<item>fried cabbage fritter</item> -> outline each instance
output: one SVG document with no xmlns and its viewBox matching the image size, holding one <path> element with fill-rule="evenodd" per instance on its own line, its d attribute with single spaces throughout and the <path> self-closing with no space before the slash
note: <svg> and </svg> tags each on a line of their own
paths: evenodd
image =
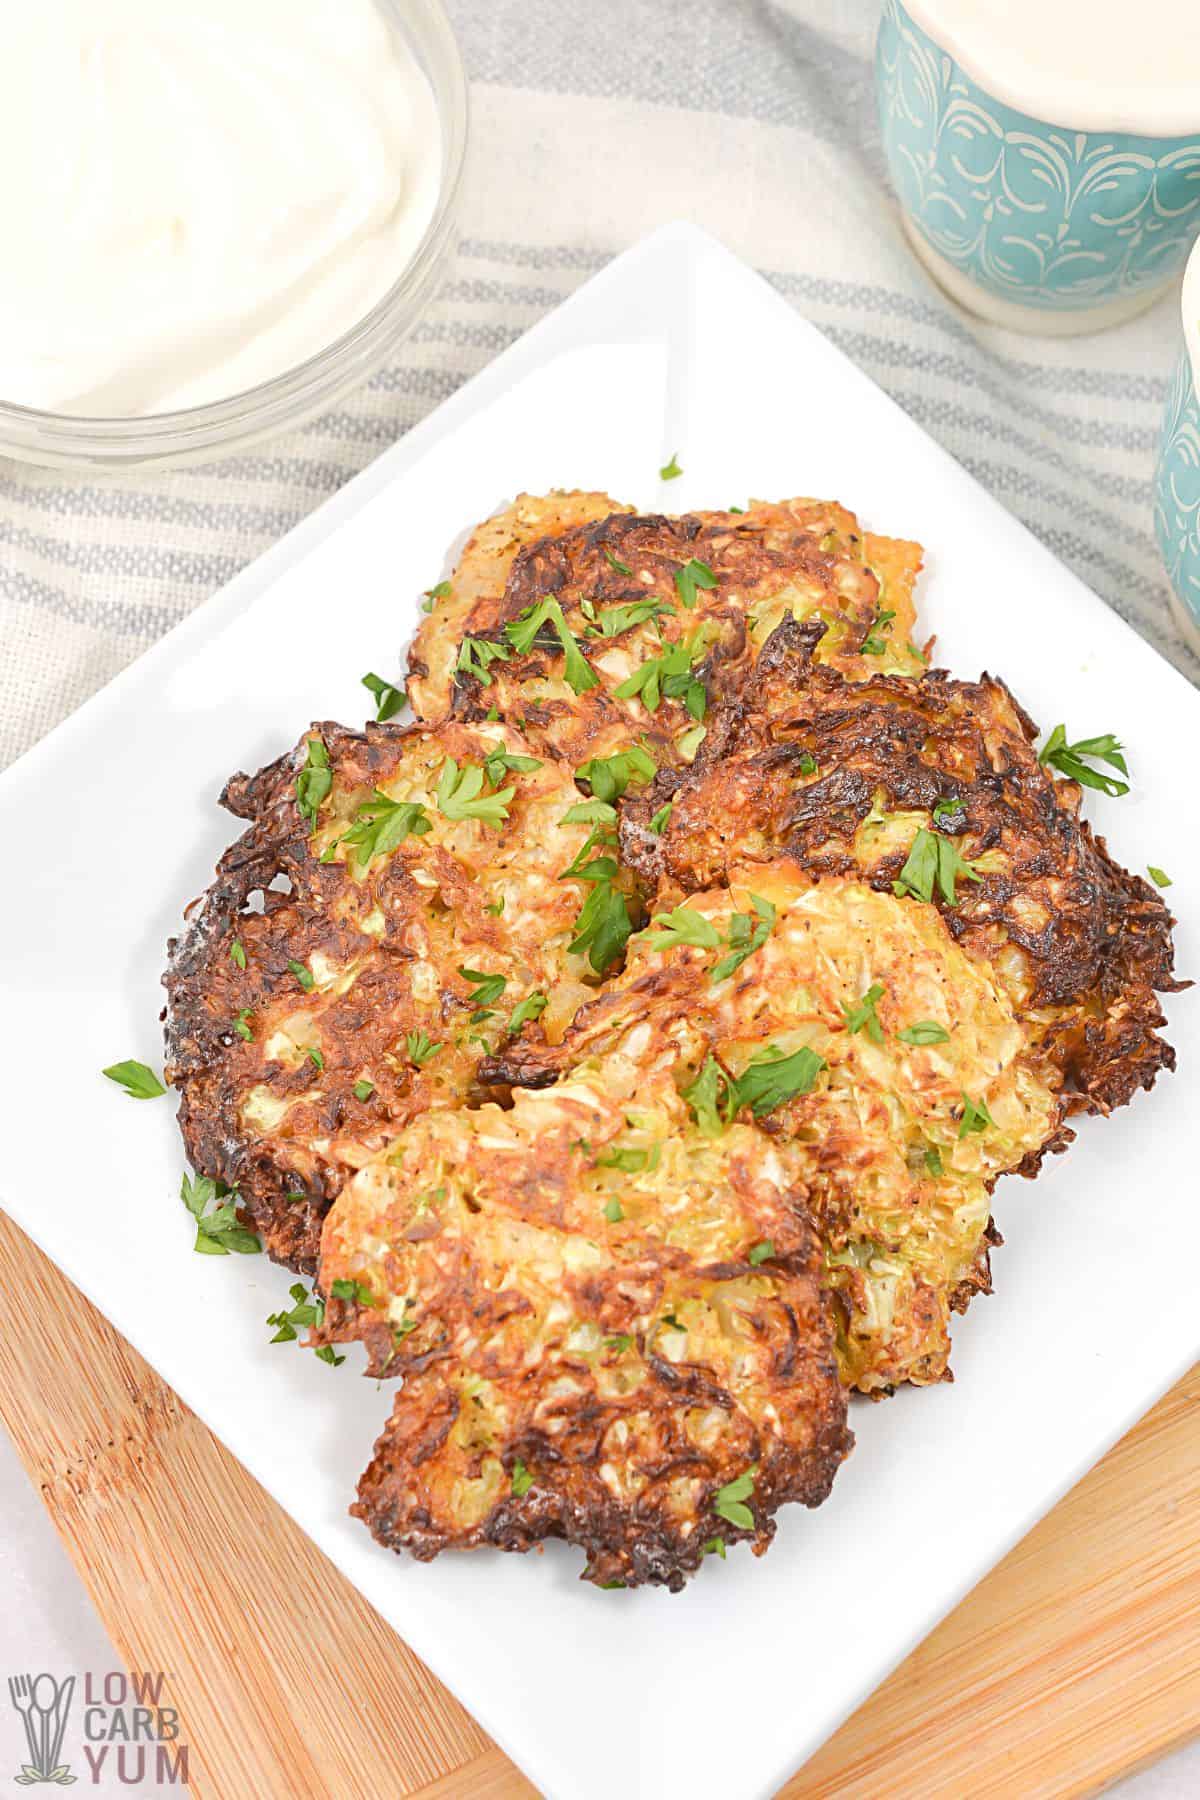
<svg viewBox="0 0 1200 1800">
<path fill-rule="evenodd" d="M 1170 914 L 1153 887 L 1115 864 L 1080 814 L 1081 790 L 1039 763 L 1033 744 L 1037 730 L 1000 681 L 959 682 L 940 670 L 911 681 L 880 676 L 853 683 L 815 660 L 821 629 L 786 623 L 773 635 L 739 704 L 725 710 L 685 779 L 664 771 L 650 788 L 622 803 L 621 852 L 652 891 L 661 882 L 664 895 L 711 887 L 733 866 L 786 854 L 812 875 L 859 875 L 886 892 L 909 874 L 969 956 L 995 970 L 1031 1039 L 1060 1069 L 1069 1109 L 1109 1112 L 1174 1064 L 1174 1052 L 1156 1033 L 1164 1020 L 1154 992 L 1174 989 Z"/>
<path fill-rule="evenodd" d="M 819 1505 L 850 1445 L 817 1249 L 791 1150 L 740 1124 L 713 1140 L 696 1129 L 668 1073 L 647 1080 L 634 1063 L 585 1068 L 544 1091 L 516 1093 L 512 1107 L 429 1113 L 415 1120 L 345 1187 L 325 1223 L 321 1275 L 333 1336 L 367 1338 L 374 1373 L 406 1376 L 353 1508 L 381 1542 L 427 1560 L 443 1550 L 488 1545 L 520 1552 L 547 1538 L 564 1538 L 587 1552 L 586 1578 L 601 1585 L 655 1583 L 678 1589 L 711 1548 L 745 1539 L 761 1554 L 774 1534 L 774 1512 L 788 1502 Z"/>
<path fill-rule="evenodd" d="M 545 496 L 523 495 L 474 529 L 443 592 L 435 590 L 429 595 L 430 611 L 417 630 L 409 652 L 407 691 L 416 718 L 429 723 L 447 716 L 461 640 L 469 619 L 497 615 L 513 559 L 524 546 L 559 534 L 581 524 L 628 510 L 605 494 L 556 490 Z"/>
<path fill-rule="evenodd" d="M 925 665 L 910 641 L 914 623 L 912 588 L 922 560 L 919 545 L 862 535 L 854 516 L 832 503 L 795 500 L 779 504 L 755 503 L 746 512 L 637 516 L 618 511 L 526 544 L 514 558 L 502 596 L 489 588 L 464 615 L 455 590 L 453 611 L 439 627 L 439 670 L 451 625 L 462 632 L 451 692 L 419 672 L 430 665 L 430 651 L 418 636 L 416 680 L 409 683 L 419 707 L 449 708 L 458 716 L 475 720 L 497 708 L 538 746 L 580 765 L 641 743 L 658 765 L 684 766 L 694 757 L 709 706 L 738 685 L 781 618 L 817 619 L 826 627 L 820 655 L 853 677 L 882 669 L 912 674 Z"/>
<path fill-rule="evenodd" d="M 756 1120 L 771 1140 L 796 1149 L 839 1311 L 838 1353 L 844 1380 L 868 1393 L 946 1377 L 949 1315 L 988 1285 L 990 1192 L 999 1174 L 1032 1164 L 1058 1138 L 1061 1114 L 1055 1072 L 1032 1051 L 1000 983 L 957 946 L 936 908 L 832 877 L 814 883 L 792 863 L 779 862 L 729 870 L 728 886 L 696 894 L 630 941 L 626 971 L 580 1011 L 557 1047 L 524 1043 L 485 1064 L 483 1078 L 524 1085 L 595 1068 L 632 1091 L 670 1071 L 688 1099 L 700 1127 L 720 1137 L 730 1119 Z"/>
<path fill-rule="evenodd" d="M 272 1254 L 297 1269 L 314 1266 L 323 1214 L 345 1178 L 417 1112 L 467 1099 L 480 1057 L 527 1017 L 554 1032 L 588 991 L 585 957 L 570 951 L 584 894 L 577 882 L 561 879 L 588 839 L 589 825 L 565 820 L 583 797 L 562 765 L 532 756 L 529 745 L 505 725 L 448 722 L 433 728 L 369 724 L 361 734 L 330 724 L 314 725 L 295 749 L 254 776 L 231 780 L 223 802 L 251 825 L 219 863 L 215 882 L 172 951 L 168 975 L 168 1076 L 181 1095 L 180 1127 L 194 1168 L 237 1189 L 241 1203 Z"/>
</svg>

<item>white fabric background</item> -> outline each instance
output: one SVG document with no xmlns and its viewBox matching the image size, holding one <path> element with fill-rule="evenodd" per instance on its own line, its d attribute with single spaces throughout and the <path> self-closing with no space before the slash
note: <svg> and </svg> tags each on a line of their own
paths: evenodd
<svg viewBox="0 0 1200 1800">
<path fill-rule="evenodd" d="M 175 475 L 82 481 L 0 461 L 0 766 L 14 758 L 622 248 L 651 227 L 681 215 L 707 227 L 758 268 L 1114 607 L 1195 681 L 1200 667 L 1173 629 L 1150 523 L 1150 479 L 1159 418 L 1180 336 L 1176 293 L 1135 322 L 1100 337 L 1065 341 L 1024 339 L 977 325 L 949 307 L 914 263 L 899 232 L 880 162 L 870 63 L 877 6 L 865 0 L 448 0 L 473 80 L 475 151 L 458 258 L 441 296 L 399 358 L 329 416 L 249 457 Z M 19 1667 L 34 1643 L 47 1665 L 104 1666 L 109 1657 L 98 1624 L 6 1445 L 0 1448 L 0 1652 Z M 1177 1800 L 1200 1793 L 1200 1750 L 1193 1749 L 1122 1788 L 1127 1800 Z M 903 519 L 869 520 L 871 527 L 904 534 Z M 799 417 L 796 432 L 820 432 L 821 419 Z M 1004 667 L 1003 620 L 995 660 Z"/>
</svg>

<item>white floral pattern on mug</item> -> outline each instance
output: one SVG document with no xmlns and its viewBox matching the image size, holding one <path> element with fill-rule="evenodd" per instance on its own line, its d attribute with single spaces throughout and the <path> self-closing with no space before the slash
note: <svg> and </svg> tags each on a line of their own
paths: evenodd
<svg viewBox="0 0 1200 1800">
<path fill-rule="evenodd" d="M 876 69 L 881 126 L 889 171 L 902 204 L 925 239 L 948 263 L 999 299 L 1049 310 L 1072 311 L 1116 301 L 1158 286 L 1180 271 L 1200 226 L 1200 132 L 1187 139 L 1076 132 L 1055 127 L 1014 110 L 979 88 L 894 0 L 885 0 L 877 46 Z"/>
<path fill-rule="evenodd" d="M 1190 356 L 1186 347 L 1179 357 L 1164 413 L 1155 474 L 1154 526 L 1160 553 L 1181 607 L 1200 629 L 1200 406 L 1197 401 Z"/>
</svg>

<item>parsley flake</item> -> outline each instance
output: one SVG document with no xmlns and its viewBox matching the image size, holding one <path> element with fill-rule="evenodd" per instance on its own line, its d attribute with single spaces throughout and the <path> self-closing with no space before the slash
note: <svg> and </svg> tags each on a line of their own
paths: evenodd
<svg viewBox="0 0 1200 1800">
<path fill-rule="evenodd" d="M 606 1203 L 603 1210 L 606 1220 L 611 1223 L 621 1222 L 625 1216 L 620 1200 L 613 1196 Z"/>
<path fill-rule="evenodd" d="M 1163 889 L 1173 885 L 1171 878 L 1160 868 L 1153 865 L 1147 865 L 1147 871 L 1157 887 Z"/>
<path fill-rule="evenodd" d="M 261 1245 L 256 1235 L 238 1223 L 234 1193 L 225 1184 L 205 1176 L 191 1177 L 185 1171 L 181 1184 L 181 1199 L 196 1225 L 194 1252 L 207 1255 L 252 1254 L 261 1252 Z"/>
<path fill-rule="evenodd" d="M 674 803 L 669 801 L 652 816 L 649 822 L 648 829 L 656 835 L 661 835 L 671 815 Z"/>
<path fill-rule="evenodd" d="M 957 906 L 956 878 L 964 877 L 978 883 L 982 878 L 971 864 L 962 858 L 955 844 L 949 839 L 922 827 L 917 831 L 905 863 L 892 889 L 899 896 L 910 894 L 927 903 L 932 901 L 935 885 L 949 906 Z"/>
<path fill-rule="evenodd" d="M 289 959 L 287 967 L 304 991 L 311 991 L 315 984 L 315 979 L 311 971 L 305 964 L 293 959 Z"/>
<path fill-rule="evenodd" d="M 564 679 L 577 695 L 599 685 L 599 679 L 590 668 L 575 637 L 567 625 L 559 601 L 552 597 L 547 597 L 524 611 L 505 626 L 505 633 L 516 652 L 522 656 L 529 652 L 543 625 L 549 624 L 557 637 L 564 656 Z"/>
<path fill-rule="evenodd" d="M 508 804 L 514 796 L 515 788 L 510 785 L 484 797 L 482 792 L 485 774 L 484 767 L 466 762 L 461 770 L 454 758 L 447 758 L 443 766 L 436 794 L 437 806 L 444 816 L 453 821 L 476 819 L 497 828 L 508 819 Z"/>
<path fill-rule="evenodd" d="M 775 924 L 777 915 L 775 905 L 760 896 L 751 895 L 751 902 L 758 921 L 755 925 L 754 915 L 737 912 L 731 916 L 728 936 L 729 954 L 716 963 L 709 978 L 714 984 L 725 979 L 739 968 L 744 961 L 765 943 Z"/>
<path fill-rule="evenodd" d="M 1064 725 L 1060 723 L 1053 730 L 1039 754 L 1039 763 L 1048 765 L 1080 785 L 1100 791 L 1111 797 L 1119 797 L 1129 792 L 1129 783 L 1088 765 L 1097 761 L 1104 762 L 1124 776 L 1128 771 L 1122 744 L 1110 733 L 1072 743 L 1067 743 Z"/>
<path fill-rule="evenodd" d="M 624 795 L 632 783 L 645 784 L 652 780 L 657 770 L 656 762 L 643 747 L 636 745 L 606 758 L 593 758 L 576 769 L 576 778 L 588 784 L 594 797 L 611 804 Z"/>
<path fill-rule="evenodd" d="M 513 651 L 504 645 L 487 640 L 466 636 L 462 641 L 455 669 L 472 677 L 482 686 L 490 686 L 492 682 L 490 667 L 493 662 L 510 660 Z"/>
<path fill-rule="evenodd" d="M 129 1097 L 140 1100 L 154 1098 L 166 1093 L 166 1087 L 147 1065 L 137 1060 L 129 1059 L 104 1068 L 102 1072 L 107 1078 L 123 1088 Z"/>
<path fill-rule="evenodd" d="M 510 1018 L 507 1029 L 510 1035 L 516 1035 L 528 1020 L 536 1020 L 549 1004 L 548 995 L 535 990 L 515 1007 Z"/>
<path fill-rule="evenodd" d="M 386 722 L 402 709 L 406 702 L 407 697 L 404 689 L 391 684 L 374 672 L 370 672 L 361 678 L 361 684 L 373 694 L 377 703 L 376 722 Z"/>
<path fill-rule="evenodd" d="M 247 1008 L 239 1010 L 233 1021 L 233 1030 L 245 1041 L 253 1041 L 253 1030 L 249 1022 L 251 1009 Z"/>
<path fill-rule="evenodd" d="M 615 572 L 627 576 L 632 576 L 633 572 L 630 566 L 616 558 L 607 547 L 602 546 L 602 553 L 606 561 Z"/>
<path fill-rule="evenodd" d="M 333 777 L 329 766 L 328 753 L 323 741 L 314 737 L 307 741 L 306 762 L 296 780 L 295 789 L 298 808 L 312 831 L 316 828 L 318 810 L 331 791 Z"/>
<path fill-rule="evenodd" d="M 751 1266 L 758 1266 L 775 1256 L 775 1248 L 772 1240 L 765 1240 L 752 1246 L 748 1253 L 748 1261 Z"/>
<path fill-rule="evenodd" d="M 230 950 L 230 959 L 239 969 L 244 970 L 247 965 L 246 951 L 240 940 L 235 938 L 232 942 Z"/>
<path fill-rule="evenodd" d="M 692 610 L 697 604 L 697 589 L 712 590 L 718 587 L 717 578 L 709 565 L 693 557 L 675 572 L 675 585 L 681 601 L 685 608 Z"/>
<path fill-rule="evenodd" d="M 503 993 L 507 984 L 507 978 L 502 975 L 480 972 L 461 966 L 457 972 L 465 980 L 474 986 L 476 991 L 472 996 L 472 1000 L 477 1009 L 488 1009 Z"/>
<path fill-rule="evenodd" d="M 367 1102 L 375 1092 L 375 1084 L 370 1080 L 364 1078 L 355 1083 L 353 1089 L 354 1096 L 361 1102 Z"/>
<path fill-rule="evenodd" d="M 390 855 L 408 836 L 423 836 L 433 828 L 422 803 L 394 800 L 380 789 L 375 789 L 372 797 L 358 806 L 355 813 L 355 822 L 338 841 L 355 847 L 355 864 L 360 869 L 366 869 L 374 858 Z"/>
<path fill-rule="evenodd" d="M 645 939 L 646 947 L 651 950 L 668 949 L 683 946 L 711 949 L 720 948 L 721 939 L 716 927 L 708 918 L 698 912 L 680 905 L 668 914 L 655 916 L 652 922 L 663 929 Z"/>
<path fill-rule="evenodd" d="M 406 1033 L 405 1043 L 409 1058 L 413 1065 L 419 1068 L 434 1057 L 443 1046 L 439 1043 L 433 1043 L 422 1029 Z"/>
<path fill-rule="evenodd" d="M 941 1024 L 930 1020 L 916 1021 L 911 1025 L 900 1030 L 897 1034 L 899 1040 L 907 1044 L 917 1046 L 938 1044 L 949 1041 L 950 1034 Z"/>
<path fill-rule="evenodd" d="M 872 1043 L 881 1044 L 884 1038 L 883 1029 L 876 1012 L 877 1003 L 883 997 L 884 989 L 880 984 L 872 984 L 868 989 L 857 1006 L 842 1008 L 847 1031 L 853 1036 L 864 1029 Z"/>
<path fill-rule="evenodd" d="M 659 476 L 661 480 L 666 481 L 675 479 L 682 475 L 683 471 L 677 460 L 677 452 L 673 452 L 667 463 L 660 467 Z"/>
<path fill-rule="evenodd" d="M 718 1489 L 713 1498 L 712 1504 L 714 1512 L 739 1529 L 750 1531 L 755 1529 L 755 1521 L 751 1509 L 743 1503 L 754 1493 L 754 1478 L 752 1472 L 747 1472 Z"/>
<path fill-rule="evenodd" d="M 980 1134 L 988 1127 L 994 1127 L 995 1123 L 990 1114 L 984 1101 L 973 1102 L 964 1090 L 962 1095 L 964 1109 L 957 1136 L 960 1140 L 971 1134 Z"/>
<path fill-rule="evenodd" d="M 521 1498 L 533 1487 L 534 1477 L 523 1461 L 519 1457 L 514 1460 L 511 1478 L 511 1492 L 514 1497 Z"/>
</svg>

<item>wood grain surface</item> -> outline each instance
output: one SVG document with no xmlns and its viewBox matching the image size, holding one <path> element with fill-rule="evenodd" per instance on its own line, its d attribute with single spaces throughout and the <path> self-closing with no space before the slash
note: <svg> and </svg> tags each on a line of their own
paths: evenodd
<svg viewBox="0 0 1200 1800">
<path fill-rule="evenodd" d="M 5 1217 L 0 1214 L 0 1287 L 9 1317 L 0 1341 L 0 1412 L 126 1667 L 166 1670 L 190 1748 L 190 1788 L 198 1800 L 525 1800 L 536 1792 L 394 1633 L 127 1344 Z M 1064 1800 L 1093 1793 L 1200 1732 L 1200 1367 L 1157 1406 L 934 1632 L 782 1791 L 791 1800 Z"/>
</svg>

